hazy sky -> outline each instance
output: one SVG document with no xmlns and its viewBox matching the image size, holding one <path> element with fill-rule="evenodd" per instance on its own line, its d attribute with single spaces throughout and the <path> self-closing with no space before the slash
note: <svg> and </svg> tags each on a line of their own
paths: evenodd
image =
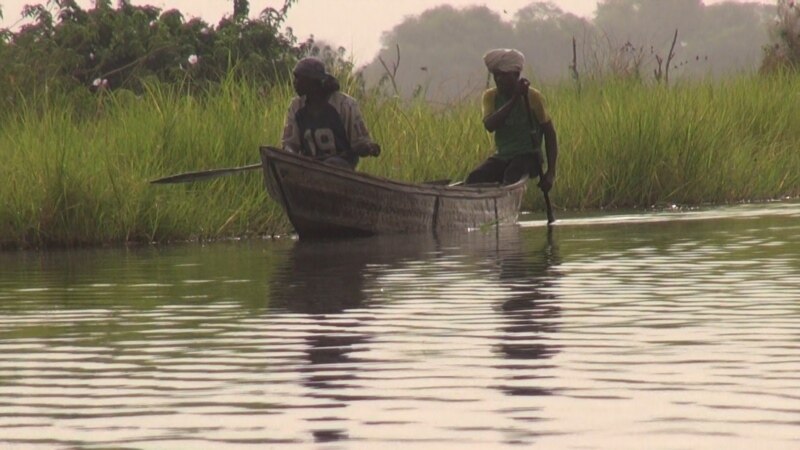
<svg viewBox="0 0 800 450">
<path fill-rule="evenodd" d="M 477 5 L 486 5 L 500 14 L 512 16 L 519 9 L 536 0 L 495 0 L 487 1 L 465 0 L 300 0 L 291 8 L 286 25 L 293 28 L 295 35 L 302 39 L 312 35 L 321 40 L 345 47 L 358 64 L 370 61 L 380 48 L 380 38 L 382 33 L 391 29 L 409 15 L 417 15 L 428 9 L 443 4 L 448 4 L 458 7 Z M 216 24 L 221 17 L 232 13 L 233 0 L 131 0 L 134 5 L 151 5 L 164 9 L 176 8 L 188 17 L 200 17 L 212 24 Z M 0 26 L 9 27 L 16 23 L 25 4 L 47 4 L 46 0 L 0 0 L 4 17 Z M 587 17 L 592 17 L 598 0 L 552 0 L 563 10 Z M 281 7 L 283 0 L 250 0 L 251 15 L 255 16 L 266 7 Z M 77 0 L 82 7 L 89 8 L 94 2 L 90 0 Z M 706 5 L 731 0 L 705 0 Z M 749 0 L 769 4 L 775 4 L 775 0 Z"/>
</svg>

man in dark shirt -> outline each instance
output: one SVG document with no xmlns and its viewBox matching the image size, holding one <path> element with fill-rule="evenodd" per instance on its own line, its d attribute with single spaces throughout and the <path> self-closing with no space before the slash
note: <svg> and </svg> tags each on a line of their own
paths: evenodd
<svg viewBox="0 0 800 450">
<path fill-rule="evenodd" d="M 372 141 L 355 99 L 339 91 L 339 83 L 332 75 L 328 74 L 322 61 L 316 58 L 310 57 L 301 59 L 293 70 L 295 92 L 299 95 L 293 99 L 287 112 L 282 141 L 284 150 L 309 156 L 334 165 L 355 169 L 360 157 L 367 156 L 376 156 L 380 154 L 380 146 Z"/>
</svg>

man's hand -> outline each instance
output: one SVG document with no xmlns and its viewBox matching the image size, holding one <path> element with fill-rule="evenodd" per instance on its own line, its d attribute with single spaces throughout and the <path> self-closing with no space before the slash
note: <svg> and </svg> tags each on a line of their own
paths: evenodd
<svg viewBox="0 0 800 450">
<path fill-rule="evenodd" d="M 362 157 L 372 156 L 376 157 L 380 155 L 381 151 L 380 147 L 377 143 L 369 142 L 361 142 L 355 146 L 354 145 L 353 151 L 358 155 Z"/>
<path fill-rule="evenodd" d="M 518 94 L 522 95 L 527 93 L 530 86 L 530 82 L 525 78 L 520 78 L 518 82 L 517 91 Z"/>
<path fill-rule="evenodd" d="M 512 101 L 516 102 L 521 98 L 525 97 L 528 92 L 530 84 L 528 80 L 524 78 L 520 78 L 514 86 Z"/>
</svg>

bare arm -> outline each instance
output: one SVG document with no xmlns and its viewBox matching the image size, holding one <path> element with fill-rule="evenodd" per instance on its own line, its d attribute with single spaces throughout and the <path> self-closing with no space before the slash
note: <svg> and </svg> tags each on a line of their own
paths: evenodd
<svg viewBox="0 0 800 450">
<path fill-rule="evenodd" d="M 483 120 L 484 126 L 487 131 L 492 132 L 496 131 L 501 126 L 504 124 L 513 109 L 518 102 L 521 96 L 515 94 L 511 99 L 498 109 L 492 113 L 486 116 Z"/>
<path fill-rule="evenodd" d="M 554 183 L 556 176 L 558 153 L 558 147 L 556 130 L 551 120 L 547 122 L 542 124 L 541 125 L 544 137 L 547 160 L 547 169 L 544 175 L 540 180 L 539 185 L 546 193 L 551 189 Z"/>
</svg>

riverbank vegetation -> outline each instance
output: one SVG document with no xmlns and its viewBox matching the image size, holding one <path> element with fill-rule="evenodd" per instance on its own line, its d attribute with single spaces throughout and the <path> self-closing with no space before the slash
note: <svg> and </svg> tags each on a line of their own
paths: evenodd
<svg viewBox="0 0 800 450">
<path fill-rule="evenodd" d="M 154 85 L 138 96 L 125 91 L 104 93 L 94 99 L 95 114 L 77 114 L 70 98 L 53 95 L 27 99 L 14 114 L 7 114 L 0 135 L 3 162 L 0 168 L 0 236 L 6 246 L 72 245 L 129 241 L 145 242 L 283 233 L 290 229 L 280 210 L 264 193 L 260 172 L 256 171 L 191 184 L 151 185 L 148 180 L 184 171 L 245 165 L 258 161 L 258 146 L 278 144 L 286 107 L 293 93 L 287 84 L 265 89 L 231 81 L 202 96 L 189 95 L 174 87 Z M 560 137 L 561 155 L 558 179 L 551 198 L 558 209 L 645 208 L 670 204 L 691 205 L 773 199 L 800 195 L 800 125 L 800 77 L 790 73 L 767 76 L 742 76 L 724 82 L 680 84 L 669 88 L 624 81 L 585 85 L 580 92 L 570 86 L 543 88 Z M 471 100 L 441 111 L 423 103 L 406 103 L 398 99 L 364 96 L 360 100 L 374 138 L 384 146 L 382 156 L 363 160 L 360 171 L 407 181 L 447 178 L 460 179 L 489 153 L 491 138 L 481 127 L 478 102 Z M 540 208 L 538 192 L 532 184 L 523 208 Z"/>
<path fill-rule="evenodd" d="M 150 185 L 149 180 L 180 172 L 245 165 L 257 162 L 259 145 L 278 145 L 286 108 L 293 94 L 286 66 L 271 79 L 254 79 L 233 68 L 221 77 L 201 83 L 191 77 L 161 79 L 156 76 L 138 78 L 127 88 L 110 88 L 95 74 L 76 84 L 75 78 L 48 77 L 29 89 L 16 89 L 0 113 L 0 178 L 0 247 L 14 248 L 160 242 L 285 234 L 292 229 L 279 207 L 266 196 L 260 171 L 251 171 L 203 182 L 171 185 Z M 766 73 L 736 75 L 723 80 L 680 80 L 669 85 L 616 76 L 584 81 L 579 87 L 571 82 L 541 86 L 558 132 L 561 151 L 558 178 L 551 197 L 557 210 L 689 206 L 800 197 L 800 124 L 800 78 L 791 65 L 780 65 Z M 368 89 L 335 54 L 329 58 L 343 82 L 343 90 L 357 97 L 374 138 L 384 147 L 381 157 L 364 159 L 358 170 L 389 178 L 410 181 L 460 179 L 489 154 L 493 142 L 481 125 L 477 94 L 444 108 L 418 99 L 403 99 Z M 532 182 L 522 208 L 541 209 L 541 195 Z M 288 62 L 300 51 L 298 46 L 284 52 Z M 184 75 L 195 69 L 183 66 Z"/>
</svg>

